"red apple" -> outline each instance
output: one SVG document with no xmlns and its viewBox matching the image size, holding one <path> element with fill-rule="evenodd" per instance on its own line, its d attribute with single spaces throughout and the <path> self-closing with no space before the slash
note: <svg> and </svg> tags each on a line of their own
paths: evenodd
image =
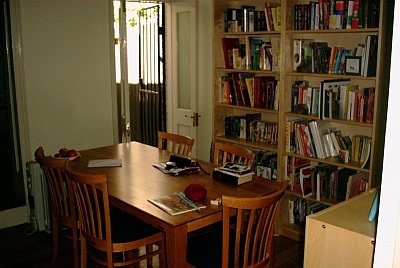
<svg viewBox="0 0 400 268">
<path fill-rule="evenodd" d="M 67 156 L 70 157 L 74 157 L 78 155 L 78 152 L 76 150 L 72 149 L 67 151 Z"/>
<path fill-rule="evenodd" d="M 68 149 L 64 147 L 65 148 L 61 148 L 59 151 L 59 152 L 63 157 L 67 157 L 67 153 L 69 150 Z"/>
<path fill-rule="evenodd" d="M 57 153 L 53 156 L 56 158 L 63 158 L 64 157 L 61 153 Z"/>
</svg>

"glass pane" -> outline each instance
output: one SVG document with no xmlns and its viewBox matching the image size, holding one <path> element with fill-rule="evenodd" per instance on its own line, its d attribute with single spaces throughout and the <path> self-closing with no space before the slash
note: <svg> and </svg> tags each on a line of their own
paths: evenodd
<svg viewBox="0 0 400 268">
<path fill-rule="evenodd" d="M 190 12 L 179 12 L 177 16 L 178 44 L 178 104 L 178 108 L 191 110 L 190 104 L 191 100 L 190 91 L 190 72 L 191 74 L 190 65 L 190 57 L 191 53 L 190 48 Z"/>
</svg>

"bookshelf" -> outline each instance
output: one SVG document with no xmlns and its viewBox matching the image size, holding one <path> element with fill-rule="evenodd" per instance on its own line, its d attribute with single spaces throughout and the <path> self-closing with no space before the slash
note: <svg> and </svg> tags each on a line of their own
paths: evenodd
<svg viewBox="0 0 400 268">
<path fill-rule="evenodd" d="M 373 267 L 373 256 L 375 241 L 377 221 L 368 221 L 370 211 L 375 197 L 377 193 L 376 188 L 369 191 L 316 214 L 307 217 L 304 262 L 304 267 Z"/>
<path fill-rule="evenodd" d="M 277 180 L 282 181 L 287 179 L 287 162 L 290 157 L 333 165 L 340 169 L 346 168 L 360 172 L 369 172 L 368 182 L 369 188 L 379 187 L 382 169 L 384 139 L 390 67 L 391 38 L 393 17 L 393 2 L 380 0 L 379 5 L 379 24 L 372 28 L 342 29 L 295 30 L 294 10 L 296 5 L 306 4 L 310 1 L 268 1 L 268 3 L 279 3 L 281 16 L 280 25 L 280 30 L 269 31 L 265 29 L 259 31 L 239 32 L 226 32 L 226 22 L 224 18 L 224 12 L 229 9 L 240 9 L 243 5 L 255 7 L 255 10 L 264 10 L 266 0 L 236 1 L 229 1 L 213 0 L 213 21 L 214 25 L 213 36 L 213 137 L 215 141 L 230 143 L 256 150 L 267 150 L 277 154 Z M 313 87 L 320 87 L 322 81 L 335 79 L 350 79 L 350 84 L 356 84 L 361 88 L 375 87 L 375 93 L 373 118 L 372 123 L 368 123 L 344 119 L 322 119 L 317 115 L 304 115 L 292 111 L 292 86 L 296 81 L 305 80 Z M 288 152 L 285 145 L 286 141 L 286 122 L 292 118 L 307 120 L 315 120 L 322 123 L 332 129 L 340 130 L 343 134 L 352 137 L 358 135 L 365 135 L 371 138 L 371 148 L 369 157 L 370 165 L 364 167 L 362 162 L 350 161 L 346 163 L 339 162 L 337 157 L 318 158 L 305 156 L 295 152 Z M 312 40 L 316 42 L 326 42 L 330 47 L 335 46 L 347 48 L 356 48 L 360 43 L 364 43 L 368 35 L 378 35 L 378 42 L 376 75 L 366 77 L 355 74 L 351 75 L 295 71 L 293 67 L 294 55 L 294 40 Z M 251 73 L 255 76 L 270 76 L 279 81 L 275 92 L 279 97 L 279 105 L 277 109 L 256 108 L 229 104 L 221 84 L 221 78 L 230 73 Z M 279 39 L 279 55 L 273 58 L 279 63 L 268 70 L 257 70 L 229 69 L 225 67 L 222 38 L 238 38 L 241 44 L 249 44 L 249 40 L 253 39 L 274 40 Z M 274 122 L 278 124 L 278 144 L 270 144 L 226 135 L 226 117 L 238 117 L 260 112 L 262 121 Z M 302 198 L 302 194 L 288 190 L 285 194 L 277 226 L 278 233 L 299 241 L 304 240 L 304 227 L 289 222 L 289 200 L 295 198 Z M 332 199 L 318 200 L 327 206 L 334 206 L 340 202 Z M 311 201 L 318 201 L 313 197 L 307 197 Z"/>
</svg>

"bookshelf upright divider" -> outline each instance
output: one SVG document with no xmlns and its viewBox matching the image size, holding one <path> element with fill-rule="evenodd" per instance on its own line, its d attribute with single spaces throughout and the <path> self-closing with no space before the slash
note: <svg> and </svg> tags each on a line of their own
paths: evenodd
<svg viewBox="0 0 400 268">
<path fill-rule="evenodd" d="M 300 13 L 295 13 L 296 7 L 309 6 L 311 11 L 311 2 L 306 0 L 290 1 L 268 0 L 233 1 L 213 0 L 213 141 L 230 143 L 249 148 L 257 152 L 265 150 L 276 154 L 276 180 L 281 181 L 288 179 L 287 168 L 289 159 L 293 158 L 330 165 L 339 169 L 345 169 L 369 173 L 368 182 L 369 188 L 379 187 L 381 178 L 390 67 L 391 38 L 393 18 L 393 1 L 368 1 L 368 3 L 378 3 L 379 21 L 374 27 L 364 27 L 349 29 L 313 29 L 309 26 L 305 26 L 295 20 Z M 293 85 L 298 81 L 306 81 L 310 87 L 321 88 L 326 81 L 347 79 L 351 85 L 358 85 L 360 89 L 374 88 L 372 121 L 367 122 L 365 117 L 356 119 L 338 118 L 332 107 L 326 118 L 320 114 L 302 114 L 300 110 L 310 106 L 298 105 L 293 112 Z M 369 166 L 352 159 L 345 163 L 340 162 L 338 156 L 320 158 L 295 152 L 287 152 L 288 139 L 286 135 L 287 122 L 294 118 L 307 122 L 315 121 L 329 129 L 340 130 L 342 135 L 351 138 L 363 135 L 370 138 Z M 294 69 L 295 40 L 311 42 L 313 47 L 323 43 L 330 47 L 336 47 L 349 50 L 365 43 L 369 36 L 377 36 L 376 67 L 376 75 L 364 75 L 356 69 L 361 65 L 358 57 L 343 57 L 342 66 L 338 63 L 325 73 L 320 70 L 321 66 L 316 64 L 311 67 L 301 62 L 303 67 Z M 304 240 L 304 227 L 291 223 L 289 217 L 289 200 L 302 197 L 302 193 L 289 190 L 285 193 L 277 226 L 278 233 L 296 240 Z M 267 92 L 273 92 L 273 102 L 270 95 L 254 95 L 253 100 L 246 104 L 246 100 L 240 94 L 240 80 L 249 77 L 254 84 L 261 83 Z M 227 53 L 223 48 L 222 39 L 238 39 L 240 44 L 237 50 Z M 268 125 L 275 127 L 276 139 L 269 140 L 266 127 L 264 137 L 260 138 L 260 128 Z M 315 195 L 306 199 L 311 202 L 317 201 L 327 206 L 333 206 L 341 201 L 332 199 L 316 200 Z M 251 114 L 259 114 L 256 120 L 264 123 L 251 125 L 247 122 L 247 128 L 243 134 L 237 128 L 243 127 L 243 123 L 252 119 Z M 268 15 L 266 11 L 279 6 L 279 11 L 275 10 L 275 21 L 268 25 Z M 235 69 L 227 68 L 224 58 L 231 54 Z M 235 81 L 239 92 L 226 93 L 227 84 L 234 91 Z M 260 17 L 265 19 L 265 25 L 260 24 Z M 267 61 L 269 53 L 272 53 L 272 61 Z M 246 60 L 234 62 L 245 55 Z M 246 21 L 242 18 L 241 13 L 247 14 Z M 276 86 L 275 91 L 271 91 L 269 85 Z M 232 102 L 232 97 L 243 102 Z M 261 47 L 261 52 L 257 51 L 256 46 Z M 255 56 L 251 61 L 248 55 Z M 268 2 L 270 9 L 265 9 Z M 313 1 L 320 3 L 330 1 Z M 280 21 L 276 16 L 280 13 Z"/>
</svg>

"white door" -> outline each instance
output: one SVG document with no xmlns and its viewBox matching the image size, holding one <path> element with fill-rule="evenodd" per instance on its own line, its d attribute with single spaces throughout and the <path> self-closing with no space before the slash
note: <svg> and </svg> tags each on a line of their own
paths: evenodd
<svg viewBox="0 0 400 268">
<path fill-rule="evenodd" d="M 192 153 L 192 157 L 197 158 L 198 128 L 198 124 L 197 103 L 198 99 L 197 90 L 197 62 L 196 53 L 197 49 L 196 30 L 196 2 L 187 2 L 183 3 L 172 3 L 171 38 L 172 64 L 170 73 L 172 77 L 170 90 L 173 93 L 169 95 L 172 99 L 172 122 L 168 125 L 172 127 L 172 132 L 189 136 L 195 139 L 195 144 Z"/>
</svg>

